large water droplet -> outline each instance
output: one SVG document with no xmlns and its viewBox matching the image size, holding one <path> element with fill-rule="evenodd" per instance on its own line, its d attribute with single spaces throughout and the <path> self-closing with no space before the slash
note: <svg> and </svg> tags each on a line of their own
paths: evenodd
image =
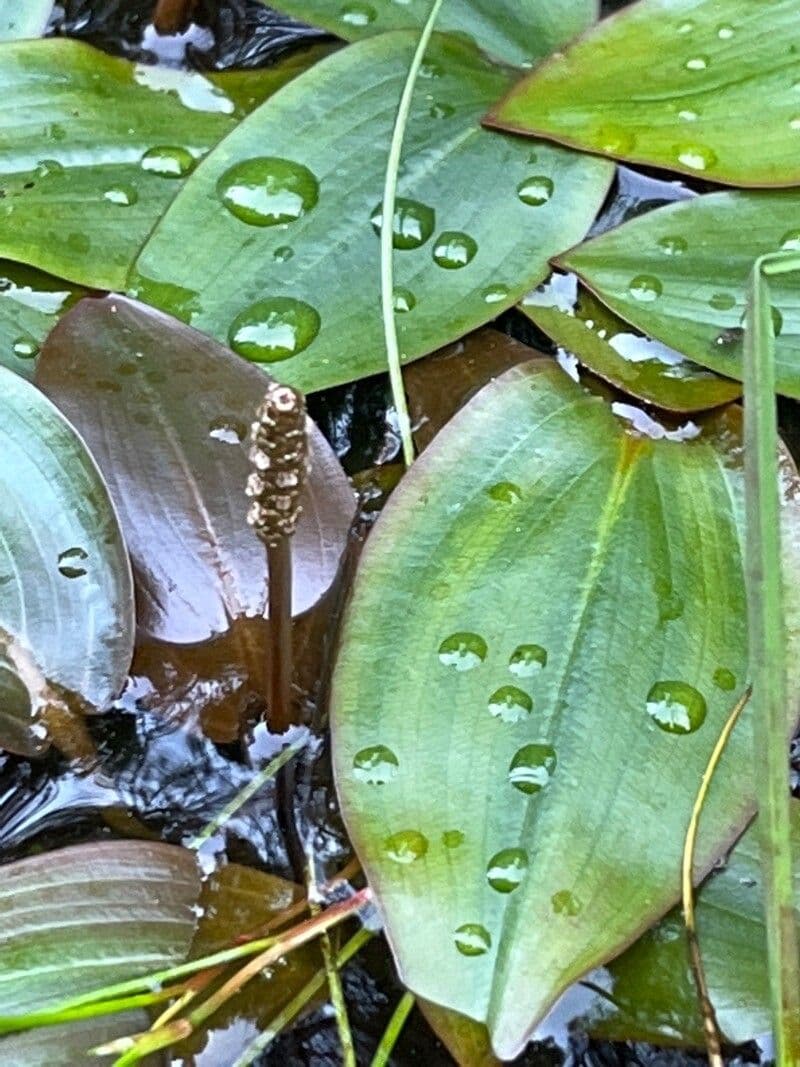
<svg viewBox="0 0 800 1067">
<path fill-rule="evenodd" d="M 416 305 L 416 298 L 410 290 L 400 287 L 394 289 L 393 298 L 393 308 L 395 312 L 400 314 L 410 312 Z"/>
<path fill-rule="evenodd" d="M 704 55 L 698 55 L 689 58 L 685 64 L 685 69 L 692 71 L 701 71 L 707 69 L 710 61 L 708 56 Z"/>
<path fill-rule="evenodd" d="M 555 749 L 551 746 L 540 742 L 521 747 L 512 759 L 508 772 L 508 780 L 518 790 L 529 795 L 535 794 L 547 786 L 556 767 L 557 760 Z"/>
<path fill-rule="evenodd" d="M 425 835 L 416 830 L 405 830 L 394 833 L 384 840 L 384 851 L 389 858 L 398 863 L 408 865 L 424 857 L 428 851 L 429 843 Z"/>
<path fill-rule="evenodd" d="M 187 175 L 194 169 L 195 160 L 192 154 L 188 149 L 178 146 L 156 146 L 145 152 L 141 159 L 140 163 L 143 170 L 163 178 L 174 179 L 181 178 Z"/>
<path fill-rule="evenodd" d="M 661 281 L 653 275 L 641 274 L 633 278 L 629 284 L 629 291 L 632 297 L 640 302 L 646 303 L 654 301 L 662 294 L 663 289 Z"/>
<path fill-rule="evenodd" d="M 353 763 L 353 777 L 362 782 L 374 785 L 382 785 L 388 783 L 396 776 L 398 769 L 398 760 L 394 752 L 384 745 L 374 745 L 361 750 L 355 755 Z"/>
<path fill-rule="evenodd" d="M 489 699 L 488 709 L 492 716 L 496 717 L 507 723 L 516 723 L 526 718 L 531 712 L 533 708 L 533 700 L 526 692 L 514 686 L 508 685 L 497 689 Z"/>
<path fill-rule="evenodd" d="M 553 911 L 557 914 L 573 917 L 580 913 L 582 906 L 580 902 L 570 890 L 562 890 L 555 893 L 551 898 L 551 904 Z"/>
<path fill-rule="evenodd" d="M 522 498 L 522 491 L 519 486 L 511 482 L 498 482 L 491 486 L 486 491 L 488 496 L 493 500 L 499 503 L 508 504 L 513 504 L 519 502 Z"/>
<path fill-rule="evenodd" d="M 320 314 L 310 305 L 297 299 L 286 297 L 271 297 L 259 301 L 247 308 L 234 319 L 229 332 L 229 343 L 235 352 L 254 362 L 277 362 L 291 357 L 307 348 L 318 334 L 320 326 Z"/>
<path fill-rule="evenodd" d="M 468 957 L 480 956 L 486 953 L 491 947 L 491 937 L 487 929 L 479 924 L 468 923 L 457 928 L 454 933 L 454 939 L 455 945 L 459 952 Z"/>
<path fill-rule="evenodd" d="M 706 701 L 696 688 L 682 681 L 659 681 L 652 686 L 646 700 L 646 710 L 659 727 L 666 732 L 677 734 L 687 734 L 696 731 L 705 721 L 707 710 Z"/>
<path fill-rule="evenodd" d="M 349 25 L 360 27 L 367 26 L 376 19 L 376 11 L 372 6 L 366 3 L 351 3 L 342 8 L 340 15 L 341 21 Z"/>
<path fill-rule="evenodd" d="M 29 337 L 20 337 L 13 342 L 12 350 L 14 355 L 21 359 L 33 359 L 39 354 L 39 346 L 36 341 Z"/>
<path fill-rule="evenodd" d="M 680 110 L 678 113 L 678 117 L 682 120 L 688 122 L 695 122 L 699 117 L 699 113 L 695 110 L 686 108 Z"/>
<path fill-rule="evenodd" d="M 520 885 L 525 875 L 528 865 L 528 856 L 524 850 L 517 848 L 509 848 L 496 853 L 491 859 L 487 867 L 487 881 L 492 888 L 501 893 L 510 893 Z"/>
<path fill-rule="evenodd" d="M 735 34 L 735 29 L 730 23 L 723 23 L 717 27 L 717 35 L 719 39 L 728 40 L 732 38 Z"/>
<path fill-rule="evenodd" d="M 138 194 L 135 188 L 129 185 L 120 185 L 106 190 L 103 195 L 104 199 L 115 205 L 122 206 L 133 206 L 138 200 Z"/>
<path fill-rule="evenodd" d="M 546 176 L 536 175 L 527 178 L 518 185 L 517 192 L 519 199 L 524 203 L 530 206 L 540 206 L 548 202 L 554 193 L 554 182 Z"/>
<path fill-rule="evenodd" d="M 420 247 L 431 237 L 435 227 L 435 210 L 413 199 L 398 197 L 396 201 L 393 223 L 393 248 L 400 250 L 411 250 Z M 380 235 L 382 226 L 382 205 L 378 204 L 372 212 L 370 220 L 376 234 Z"/>
<path fill-rule="evenodd" d="M 793 229 L 784 234 L 781 239 L 780 246 L 781 250 L 788 251 L 800 251 L 800 229 Z"/>
<path fill-rule="evenodd" d="M 464 267 L 470 263 L 477 253 L 478 246 L 474 239 L 467 234 L 456 231 L 445 231 L 436 240 L 433 251 L 433 260 L 441 267 L 452 270 Z"/>
<path fill-rule="evenodd" d="M 714 685 L 724 691 L 729 692 L 735 689 L 736 685 L 736 676 L 732 671 L 724 667 L 719 667 L 714 671 L 713 678 Z"/>
<path fill-rule="evenodd" d="M 457 632 L 446 638 L 439 647 L 439 659 L 443 664 L 460 672 L 466 671 L 476 667 L 485 660 L 488 650 L 485 640 L 477 634 L 469 632 Z"/>
<path fill-rule="evenodd" d="M 658 240 L 658 246 L 665 255 L 672 256 L 676 256 L 681 255 L 687 251 L 688 247 L 688 243 L 683 237 L 667 235 Z"/>
<path fill-rule="evenodd" d="M 704 171 L 713 166 L 717 161 L 717 154 L 708 146 L 697 144 L 678 146 L 676 153 L 679 162 L 693 170 Z"/>
<path fill-rule="evenodd" d="M 237 445 L 242 443 L 247 435 L 247 427 L 242 421 L 225 415 L 213 419 L 209 426 L 209 435 L 212 439 L 227 444 Z"/>
<path fill-rule="evenodd" d="M 71 579 L 81 577 L 86 575 L 87 571 L 82 562 L 88 559 L 88 553 L 82 547 L 72 547 L 60 553 L 58 557 L 58 570 L 63 576 Z"/>
<path fill-rule="evenodd" d="M 303 165 L 286 159 L 274 157 L 262 157 L 248 160 L 235 164 L 220 177 L 217 184 L 218 195 L 226 207 L 235 217 L 248 224 L 263 227 L 289 223 L 298 219 L 316 205 L 319 195 L 319 185 L 313 173 Z"/>
<path fill-rule="evenodd" d="M 517 677 L 532 677 L 539 673 L 547 664 L 547 652 L 542 646 L 535 644 L 520 644 L 513 652 L 509 661 L 509 671 Z"/>
</svg>

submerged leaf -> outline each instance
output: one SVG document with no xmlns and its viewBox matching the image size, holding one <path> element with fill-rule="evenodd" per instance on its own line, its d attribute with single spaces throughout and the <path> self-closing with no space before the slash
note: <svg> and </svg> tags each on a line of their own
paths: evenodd
<svg viewBox="0 0 800 1067">
<path fill-rule="evenodd" d="M 336 776 L 346 821 L 376 895 L 405 981 L 418 994 L 489 1025 L 496 1054 L 513 1057 L 563 989 L 620 950 L 676 901 L 681 850 L 694 792 L 730 706 L 731 693 L 714 682 L 722 668 L 742 685 L 747 673 L 745 598 L 741 556 L 742 477 L 736 413 L 729 409 L 696 442 L 681 444 L 632 436 L 599 398 L 590 396 L 557 369 L 515 368 L 478 394 L 446 427 L 401 483 L 366 546 L 348 614 L 332 694 Z M 697 869 L 706 872 L 752 813 L 751 738 L 747 717 L 733 736 L 705 811 Z M 790 633 L 798 619 L 798 510 L 792 481 L 785 505 Z"/>
<path fill-rule="evenodd" d="M 332 55 L 258 109 L 199 166 L 151 236 L 129 283 L 134 294 L 230 344 L 243 357 L 269 366 L 279 378 L 309 392 L 383 370 L 385 355 L 379 295 L 379 219 L 386 164 L 386 146 L 417 35 L 398 31 L 359 43 Z M 479 120 L 486 107 L 509 83 L 508 71 L 494 66 L 468 44 L 440 35 L 427 52 L 430 79 L 420 78 L 408 127 L 394 228 L 399 341 L 405 359 L 414 360 L 496 316 L 546 275 L 548 258 L 584 235 L 603 200 L 613 171 L 608 163 L 548 146 L 536 146 L 480 129 Z M 203 241 L 194 240 L 199 214 L 203 219 Z"/>
<path fill-rule="evenodd" d="M 734 185 L 778 186 L 800 184 L 800 107 L 798 103 L 798 70 L 795 54 L 800 46 L 800 27 L 795 0 L 772 0 L 767 6 L 747 0 L 643 0 L 608 18 L 564 52 L 556 54 L 523 79 L 491 113 L 488 122 L 503 129 L 545 137 L 580 149 Z M 758 136 L 753 140 L 753 121 L 757 114 Z"/>
</svg>

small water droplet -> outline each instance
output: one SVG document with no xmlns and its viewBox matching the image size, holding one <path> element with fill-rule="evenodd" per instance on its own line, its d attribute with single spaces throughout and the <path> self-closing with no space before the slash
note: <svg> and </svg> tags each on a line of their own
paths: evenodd
<svg viewBox="0 0 800 1067">
<path fill-rule="evenodd" d="M 240 162 L 229 168 L 217 181 L 217 191 L 222 203 L 236 218 L 247 224 L 263 227 L 293 222 L 314 208 L 319 198 L 319 187 L 316 177 L 308 168 L 294 161 L 275 157 L 261 157 Z"/>
<path fill-rule="evenodd" d="M 522 498 L 522 492 L 519 486 L 514 483 L 508 482 L 499 482 L 489 487 L 486 491 L 488 496 L 493 500 L 500 503 L 509 504 L 513 504 L 519 502 Z"/>
<path fill-rule="evenodd" d="M 789 127 L 794 131 L 800 131 L 800 116 L 794 116 L 789 122 Z"/>
<path fill-rule="evenodd" d="M 736 676 L 729 668 L 719 667 L 714 671 L 713 678 L 714 684 L 720 689 L 727 692 L 734 690 L 736 686 Z"/>
<path fill-rule="evenodd" d="M 642 274 L 633 278 L 629 284 L 629 291 L 632 297 L 640 302 L 646 303 L 655 301 L 662 293 L 663 289 L 662 284 L 658 278 L 652 275 Z"/>
<path fill-rule="evenodd" d="M 497 853 L 490 859 L 487 869 L 487 881 L 492 888 L 501 893 L 510 893 L 520 885 L 525 875 L 528 865 L 528 856 L 524 850 L 517 848 L 508 848 Z"/>
<path fill-rule="evenodd" d="M 465 956 L 471 957 L 483 955 L 491 948 L 491 937 L 487 929 L 479 924 L 468 923 L 457 928 L 454 933 L 454 939 L 455 945 L 459 952 Z"/>
<path fill-rule="evenodd" d="M 45 159 L 40 161 L 37 165 L 36 171 L 37 175 L 40 179 L 63 174 L 65 169 L 59 161 L 50 159 Z"/>
<path fill-rule="evenodd" d="M 689 122 L 697 121 L 699 114 L 696 110 L 690 109 L 683 109 L 678 112 L 678 116 L 681 120 Z"/>
<path fill-rule="evenodd" d="M 709 65 L 709 57 L 704 55 L 698 55 L 688 59 L 685 64 L 685 69 L 692 71 L 698 71 L 707 69 Z"/>
<path fill-rule="evenodd" d="M 646 710 L 659 727 L 666 732 L 676 734 L 687 734 L 696 731 L 705 721 L 707 710 L 706 701 L 699 691 L 687 683 L 680 681 L 659 681 L 652 686 L 646 700 Z"/>
<path fill-rule="evenodd" d="M 341 21 L 349 25 L 361 27 L 368 25 L 376 19 L 376 11 L 371 5 L 364 3 L 350 3 L 340 11 L 340 17 Z"/>
<path fill-rule="evenodd" d="M 695 25 L 693 21 L 689 20 L 685 20 L 677 26 L 677 33 L 684 35 L 691 33 L 694 29 Z"/>
<path fill-rule="evenodd" d="M 295 253 L 292 247 L 288 246 L 280 246 L 273 251 L 273 259 L 279 262 L 287 262 L 292 259 Z"/>
<path fill-rule="evenodd" d="M 582 904 L 573 893 L 568 890 L 562 890 L 555 893 L 551 898 L 551 904 L 553 911 L 557 914 L 573 917 L 579 914 L 582 908 Z"/>
<path fill-rule="evenodd" d="M 694 144 L 679 146 L 676 152 L 678 161 L 690 169 L 698 171 L 705 171 L 714 165 L 717 161 L 717 156 L 715 152 L 705 145 Z"/>
<path fill-rule="evenodd" d="M 508 769 L 508 780 L 518 790 L 528 795 L 533 795 L 546 787 L 556 767 L 557 760 L 555 749 L 551 746 L 540 742 L 521 747 L 514 756 Z"/>
<path fill-rule="evenodd" d="M 235 352 L 254 362 L 275 362 L 290 358 L 308 347 L 317 336 L 320 326 L 320 315 L 312 306 L 302 301 L 287 297 L 271 297 L 259 301 L 243 311 L 234 319 L 229 332 L 229 343 Z"/>
<path fill-rule="evenodd" d="M 530 206 L 541 206 L 550 200 L 554 191 L 554 182 L 545 175 L 535 175 L 527 178 L 520 183 L 517 188 L 517 195 L 522 202 Z"/>
<path fill-rule="evenodd" d="M 777 307 L 773 306 L 771 308 L 771 317 L 774 336 L 777 337 L 781 334 L 783 326 L 783 317 L 781 312 Z"/>
<path fill-rule="evenodd" d="M 226 416 L 219 416 L 212 420 L 209 427 L 209 436 L 215 440 L 228 444 L 238 445 L 242 443 L 247 435 L 247 427 L 242 421 Z"/>
<path fill-rule="evenodd" d="M 711 307 L 717 310 L 724 311 L 729 310 L 736 306 L 736 299 L 732 294 L 725 292 L 719 292 L 713 294 L 709 299 L 709 303 Z"/>
<path fill-rule="evenodd" d="M 170 179 L 182 178 L 192 172 L 195 165 L 195 160 L 192 154 L 188 149 L 177 146 L 157 146 L 148 150 L 141 158 L 140 164 L 142 169 L 157 176 Z"/>
<path fill-rule="evenodd" d="M 514 686 L 509 685 L 498 688 L 489 698 L 488 709 L 491 715 L 506 723 L 516 723 L 526 718 L 531 712 L 533 708 L 533 700 L 526 692 Z"/>
<path fill-rule="evenodd" d="M 717 27 L 717 35 L 719 39 L 728 40 L 732 38 L 735 34 L 735 29 L 730 23 L 724 23 Z"/>
<path fill-rule="evenodd" d="M 427 79 L 438 79 L 442 77 L 444 72 L 442 65 L 434 61 L 426 61 L 422 63 L 419 72 L 419 77 Z"/>
<path fill-rule="evenodd" d="M 433 259 L 439 266 L 450 270 L 462 268 L 469 264 L 478 252 L 478 246 L 474 239 L 465 233 L 454 231 L 445 231 L 437 238 L 433 250 Z"/>
<path fill-rule="evenodd" d="M 104 199 L 118 206 L 133 206 L 138 200 L 138 194 L 136 190 L 133 186 L 121 186 L 113 187 L 104 192 Z"/>
<path fill-rule="evenodd" d="M 85 567 L 80 564 L 88 558 L 88 553 L 82 547 L 72 547 L 60 553 L 58 557 L 58 570 L 63 576 L 71 579 L 81 577 L 86 575 L 87 571 Z"/>
<path fill-rule="evenodd" d="M 431 101 L 428 111 L 429 115 L 433 118 L 442 119 L 450 117 L 455 113 L 455 107 L 449 103 L 437 101 Z"/>
<path fill-rule="evenodd" d="M 19 337 L 13 344 L 12 348 L 14 355 L 21 359 L 33 359 L 39 354 L 39 346 L 36 341 L 29 337 Z"/>
<path fill-rule="evenodd" d="M 416 305 L 416 298 L 410 290 L 399 287 L 394 290 L 393 297 L 393 308 L 396 313 L 406 313 L 411 311 Z"/>
<path fill-rule="evenodd" d="M 353 777 L 362 782 L 374 785 L 382 785 L 388 783 L 396 776 L 399 764 L 395 752 L 383 745 L 374 745 L 361 750 L 355 755 L 353 763 Z"/>
<path fill-rule="evenodd" d="M 452 830 L 444 831 L 442 835 L 442 842 L 444 846 L 449 849 L 456 849 L 464 842 L 465 836 L 462 831 L 456 829 Z"/>
<path fill-rule="evenodd" d="M 688 248 L 688 243 L 683 237 L 677 236 L 664 236 L 658 242 L 658 246 L 665 255 L 672 256 L 676 256 L 684 254 Z"/>
<path fill-rule="evenodd" d="M 435 209 L 412 199 L 399 197 L 396 199 L 393 226 L 393 248 L 400 250 L 413 250 L 424 244 L 432 236 L 435 226 Z M 380 235 L 382 224 L 382 205 L 378 204 L 369 218 L 376 234 Z"/>
<path fill-rule="evenodd" d="M 427 854 L 429 843 L 425 835 L 416 830 L 405 830 L 394 833 L 384 840 L 384 851 L 389 858 L 398 863 L 408 865 L 422 858 Z"/>
<path fill-rule="evenodd" d="M 457 632 L 446 638 L 440 645 L 438 654 L 440 662 L 460 672 L 466 671 L 476 667 L 485 660 L 488 650 L 485 640 L 477 634 L 469 632 Z"/>
<path fill-rule="evenodd" d="M 781 239 L 780 246 L 781 250 L 788 251 L 800 251 L 800 229 L 795 229 L 786 232 Z"/>
<path fill-rule="evenodd" d="M 533 677 L 542 671 L 547 663 L 547 652 L 542 646 L 535 644 L 520 644 L 513 652 L 509 661 L 509 671 L 517 677 Z"/>
<path fill-rule="evenodd" d="M 634 150 L 636 143 L 635 135 L 630 131 L 622 127 L 613 125 L 604 125 L 597 131 L 597 142 L 600 150 L 615 154 L 627 154 Z"/>
<path fill-rule="evenodd" d="M 494 284 L 483 290 L 481 295 L 485 303 L 492 304 L 505 301 L 509 295 L 509 291 L 507 287 L 501 284 Z"/>
</svg>

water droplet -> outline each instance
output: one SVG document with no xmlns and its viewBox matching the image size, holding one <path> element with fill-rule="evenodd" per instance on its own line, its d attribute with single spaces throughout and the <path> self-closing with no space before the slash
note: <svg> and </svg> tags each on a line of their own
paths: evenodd
<svg viewBox="0 0 800 1067">
<path fill-rule="evenodd" d="M 693 170 L 704 171 L 713 166 L 717 161 L 717 154 L 707 146 L 697 144 L 680 146 L 676 151 L 678 161 Z"/>
<path fill-rule="evenodd" d="M 524 850 L 517 848 L 509 848 L 496 853 L 491 859 L 487 867 L 487 881 L 492 888 L 501 893 L 510 893 L 520 885 L 525 875 L 528 865 L 528 856 Z"/>
<path fill-rule="evenodd" d="M 455 668 L 459 672 L 467 671 L 476 667 L 485 660 L 488 650 L 487 645 L 483 638 L 472 632 L 459 632 L 451 635 L 442 642 L 439 648 L 439 659 L 444 665 Z"/>
<path fill-rule="evenodd" d="M 794 229 L 785 233 L 781 239 L 780 248 L 785 251 L 800 251 L 800 229 Z"/>
<path fill-rule="evenodd" d="M 474 239 L 465 233 L 454 231 L 444 231 L 436 240 L 433 251 L 433 258 L 437 265 L 446 269 L 459 269 L 469 264 L 478 252 L 478 246 Z"/>
<path fill-rule="evenodd" d="M 668 733 L 687 734 L 696 731 L 705 721 L 707 710 L 706 701 L 699 691 L 687 683 L 680 681 L 659 681 L 654 684 L 647 696 L 646 705 L 647 712 L 660 728 Z"/>
<path fill-rule="evenodd" d="M 434 61 L 425 61 L 421 66 L 419 72 L 419 76 L 426 79 L 436 79 L 441 78 L 444 72 L 442 65 Z"/>
<path fill-rule="evenodd" d="M 513 652 L 509 661 L 509 671 L 517 677 L 533 677 L 542 671 L 547 663 L 547 653 L 544 648 L 536 644 L 520 644 Z"/>
<path fill-rule="evenodd" d="M 678 112 L 678 116 L 681 120 L 689 122 L 697 121 L 699 114 L 697 111 L 690 109 L 683 109 Z"/>
<path fill-rule="evenodd" d="M 633 278 L 629 284 L 629 291 L 632 297 L 638 301 L 645 303 L 654 301 L 661 295 L 663 290 L 662 285 L 659 279 L 652 275 L 642 274 Z"/>
<path fill-rule="evenodd" d="M 597 131 L 597 141 L 599 149 L 608 153 L 625 154 L 632 152 L 635 147 L 636 141 L 635 135 L 630 131 L 622 127 L 613 125 L 604 125 Z"/>
<path fill-rule="evenodd" d="M 384 850 L 389 858 L 398 863 L 406 865 L 414 862 L 424 857 L 428 851 L 429 843 L 425 835 L 416 830 L 404 830 L 395 833 L 386 838 L 384 842 Z"/>
<path fill-rule="evenodd" d="M 350 3 L 340 11 L 340 17 L 341 21 L 349 25 L 361 27 L 366 26 L 375 20 L 376 16 L 376 11 L 371 5 L 364 3 Z"/>
<path fill-rule="evenodd" d="M 209 436 L 215 440 L 228 444 L 236 445 L 242 443 L 247 435 L 247 426 L 239 420 L 226 416 L 219 416 L 210 422 L 209 431 Z"/>
<path fill-rule="evenodd" d="M 131 186 L 117 186 L 109 189 L 104 192 L 104 199 L 118 206 L 133 206 L 138 200 L 138 194 L 135 188 Z"/>
<path fill-rule="evenodd" d="M 393 297 L 393 308 L 396 313 L 406 313 L 412 310 L 416 305 L 416 298 L 410 290 L 399 287 L 394 290 Z"/>
<path fill-rule="evenodd" d="M 500 503 L 509 504 L 513 504 L 519 502 L 522 498 L 522 492 L 519 486 L 514 483 L 508 482 L 499 482 L 489 487 L 486 491 L 488 496 L 493 500 Z"/>
<path fill-rule="evenodd" d="M 157 176 L 170 179 L 182 178 L 187 175 L 194 169 L 195 160 L 192 154 L 188 149 L 177 146 L 156 146 L 145 152 L 140 161 L 142 169 Z"/>
<path fill-rule="evenodd" d="M 362 749 L 355 755 L 353 763 L 353 777 L 362 782 L 374 785 L 382 785 L 388 783 L 396 776 L 398 769 L 398 760 L 394 752 L 384 745 L 376 745 Z"/>
<path fill-rule="evenodd" d="M 508 772 L 508 780 L 518 790 L 529 795 L 535 794 L 547 786 L 556 767 L 557 762 L 555 749 L 549 745 L 541 743 L 535 743 L 521 747 L 512 759 Z"/>
<path fill-rule="evenodd" d="M 782 314 L 778 308 L 772 305 L 771 310 L 772 325 L 774 336 L 777 337 L 781 334 L 783 326 L 783 318 Z"/>
<path fill-rule="evenodd" d="M 800 130 L 800 116 L 795 116 L 789 121 L 789 125 L 790 129 L 796 131 Z"/>
<path fill-rule="evenodd" d="M 444 846 L 449 849 L 454 849 L 459 847 L 465 841 L 465 836 L 462 831 L 454 829 L 452 830 L 444 831 L 442 835 L 442 842 Z"/>
<path fill-rule="evenodd" d="M 722 311 L 729 310 L 736 306 L 736 299 L 732 294 L 724 292 L 719 292 L 713 294 L 709 299 L 709 303 L 712 308 Z"/>
<path fill-rule="evenodd" d="M 58 557 L 58 570 L 63 576 L 71 579 L 85 576 L 87 572 L 85 567 L 80 564 L 88 558 L 88 554 L 82 547 L 72 547 L 60 553 Z"/>
<path fill-rule="evenodd" d="M 685 64 L 685 69 L 692 71 L 698 71 L 707 69 L 709 65 L 709 57 L 704 55 L 698 55 L 688 59 Z"/>
<path fill-rule="evenodd" d="M 279 262 L 287 262 L 292 259 L 295 253 L 292 247 L 288 246 L 280 246 L 273 251 L 273 259 Z"/>
<path fill-rule="evenodd" d="M 411 250 L 420 247 L 431 237 L 435 227 L 435 209 L 412 199 L 399 197 L 396 199 L 393 226 L 393 248 L 400 250 Z M 378 204 L 372 212 L 370 220 L 376 234 L 380 235 L 382 224 L 382 205 Z"/>
<path fill-rule="evenodd" d="M 505 301 L 509 295 L 509 291 L 507 287 L 501 284 L 496 284 L 488 287 L 482 291 L 482 296 L 485 303 L 492 304 Z"/>
<path fill-rule="evenodd" d="M 736 686 L 736 677 L 732 671 L 723 667 L 719 667 L 714 671 L 713 678 L 714 684 L 720 689 L 727 692 L 734 690 Z"/>
<path fill-rule="evenodd" d="M 688 242 L 683 238 L 679 236 L 664 236 L 658 242 L 658 246 L 665 255 L 672 256 L 676 256 L 681 255 L 687 251 L 688 247 Z"/>
<path fill-rule="evenodd" d="M 313 173 L 303 165 L 286 159 L 274 157 L 260 157 L 234 164 L 217 181 L 217 192 L 223 204 L 237 218 L 247 224 L 263 227 L 291 223 L 315 207 L 319 196 L 319 185 Z"/>
<path fill-rule="evenodd" d="M 550 200 L 554 191 L 554 182 L 549 178 L 543 175 L 529 176 L 517 186 L 517 192 L 519 199 L 524 203 L 530 206 L 541 206 Z"/>
<path fill-rule="evenodd" d="M 693 21 L 687 20 L 678 25 L 677 30 L 678 34 L 685 35 L 691 33 L 693 30 L 695 25 Z"/>
<path fill-rule="evenodd" d="M 37 164 L 36 171 L 37 175 L 40 179 L 63 174 L 65 169 L 59 161 L 50 159 L 43 159 Z"/>
<path fill-rule="evenodd" d="M 487 929 L 479 924 L 468 923 L 458 927 L 454 933 L 455 946 L 461 954 L 470 957 L 484 955 L 491 947 L 491 937 Z"/>
<path fill-rule="evenodd" d="M 455 107 L 449 103 L 437 101 L 431 101 L 428 111 L 429 115 L 433 118 L 441 119 L 451 117 L 455 112 Z"/>
<path fill-rule="evenodd" d="M 526 718 L 531 712 L 533 708 L 533 700 L 526 692 L 514 686 L 508 685 L 499 688 L 489 697 L 488 708 L 491 715 L 500 719 L 506 723 L 516 723 Z"/>
<path fill-rule="evenodd" d="M 288 297 L 271 297 L 259 301 L 243 311 L 234 319 L 229 332 L 229 343 L 235 352 L 254 362 L 275 362 L 290 358 L 308 347 L 317 336 L 320 326 L 320 316 L 310 304 Z"/>
<path fill-rule="evenodd" d="M 735 34 L 735 29 L 730 23 L 724 23 L 717 27 L 717 35 L 719 39 L 728 40 L 732 38 Z"/>
<path fill-rule="evenodd" d="M 555 893 L 551 898 L 552 909 L 556 914 L 565 915 L 573 917 L 580 913 L 582 905 L 578 899 L 568 890 L 562 890 Z"/>
<path fill-rule="evenodd" d="M 13 344 L 13 351 L 14 355 L 21 359 L 33 359 L 39 354 L 39 346 L 33 338 L 25 337 L 19 337 Z"/>
</svg>

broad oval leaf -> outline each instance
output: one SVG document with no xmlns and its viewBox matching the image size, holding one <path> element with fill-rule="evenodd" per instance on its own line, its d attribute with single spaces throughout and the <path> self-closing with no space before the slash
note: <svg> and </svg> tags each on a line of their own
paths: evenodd
<svg viewBox="0 0 800 1067">
<path fill-rule="evenodd" d="M 730 410 L 696 442 L 680 444 L 630 436 L 601 399 L 589 395 L 557 369 L 514 368 L 484 390 L 446 426 L 395 492 L 366 547 L 347 616 L 332 694 L 336 776 L 346 822 L 380 905 L 404 980 L 419 995 L 488 1023 L 497 1055 L 513 1057 L 563 989 L 617 953 L 676 901 L 681 850 L 694 792 L 731 704 L 730 677 L 739 688 L 747 675 L 745 600 L 739 525 L 743 489 L 736 414 Z M 749 718 L 733 736 L 704 814 L 697 871 L 705 871 L 746 822 L 753 806 Z M 789 630 L 798 633 L 798 503 L 786 501 Z"/>
<path fill-rule="evenodd" d="M 104 481 L 81 439 L 59 411 L 33 385 L 0 367 L 0 494 L 3 500 L 0 517 L 0 745 L 31 755 L 41 747 L 42 724 L 36 721 L 53 683 L 73 692 L 95 707 L 104 707 L 121 690 L 132 655 L 134 630 L 132 581 L 129 562 L 116 514 Z"/>
<path fill-rule="evenodd" d="M 417 35 L 399 31 L 361 42 L 329 57 L 258 109 L 199 166 L 148 241 L 131 282 L 133 293 L 230 344 L 244 356 L 270 364 L 276 376 L 309 392 L 383 370 L 385 355 L 380 308 L 378 216 L 386 165 L 386 146 Z M 544 145 L 537 146 L 482 130 L 478 122 L 487 105 L 508 85 L 509 73 L 489 63 L 471 46 L 441 35 L 431 46 L 426 62 L 430 77 L 420 79 L 407 132 L 395 225 L 398 326 L 404 358 L 414 360 L 496 316 L 546 275 L 548 257 L 584 235 L 603 200 L 611 177 L 610 164 Z M 195 240 L 198 216 L 203 215 L 203 241 Z"/>
<path fill-rule="evenodd" d="M 144 1010 L 118 1014 L 108 1017 L 90 1018 L 66 1024 L 44 1027 L 0 1038 L 0 1052 L 5 1062 L 14 1067 L 73 1067 L 77 1064 L 91 1063 L 96 1067 L 112 1067 L 117 1057 L 116 1053 L 101 1057 L 89 1052 L 96 1047 L 123 1037 L 146 1030 L 151 1024 L 150 1016 Z M 141 1061 L 144 1067 L 161 1067 L 159 1060 L 151 1056 Z"/>
<path fill-rule="evenodd" d="M 587 242 L 557 258 L 557 265 L 575 272 L 619 316 L 698 363 L 741 381 L 743 332 L 747 280 L 757 257 L 767 252 L 800 249 L 800 192 L 779 192 L 721 192 L 662 207 Z M 800 397 L 800 275 L 787 274 L 770 281 L 776 342 L 776 376 L 778 392 Z"/>
<path fill-rule="evenodd" d="M 599 5 L 595 0 L 460 0 L 447 0 L 437 20 L 437 28 L 471 38 L 486 53 L 506 63 L 521 65 L 545 56 L 584 30 L 597 19 Z M 413 0 L 409 3 L 396 0 L 353 0 L 339 4 L 331 4 L 330 0 L 279 0 L 274 6 L 311 24 L 320 26 L 351 42 L 395 29 L 421 29 L 430 9 L 422 0 Z"/>
<path fill-rule="evenodd" d="M 0 260 L 0 364 L 28 379 L 33 377 L 35 361 L 45 338 L 63 312 L 79 300 L 86 290 L 23 264 Z"/>
<path fill-rule="evenodd" d="M 246 523 L 247 499 L 243 492 L 250 464 L 247 457 L 249 428 L 267 382 L 263 374 L 203 335 L 153 309 L 118 296 L 84 300 L 63 318 L 47 340 L 37 367 L 36 381 L 82 432 L 106 477 L 119 512 L 132 558 L 137 586 L 139 631 L 144 636 L 186 645 L 228 631 L 234 619 L 264 615 L 267 596 L 266 555 L 262 544 Z M 310 468 L 302 517 L 292 543 L 294 565 L 293 612 L 298 615 L 316 604 L 335 580 L 354 510 L 354 496 L 337 459 L 315 426 L 310 423 Z"/>
<path fill-rule="evenodd" d="M 798 76 L 794 54 L 800 47 L 800 27 L 795 0 L 775 0 L 767 5 L 752 4 L 751 0 L 641 0 L 603 22 L 567 50 L 552 57 L 521 81 L 489 115 L 488 122 L 503 129 L 545 137 L 585 150 L 734 185 L 751 186 L 786 186 L 800 183 Z M 752 140 L 753 115 L 758 113 L 758 142 Z"/>
</svg>

